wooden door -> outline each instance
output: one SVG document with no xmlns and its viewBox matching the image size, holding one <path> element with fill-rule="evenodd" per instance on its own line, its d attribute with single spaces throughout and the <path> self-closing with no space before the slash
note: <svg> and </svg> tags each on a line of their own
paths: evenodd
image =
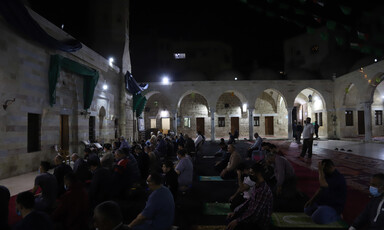
<svg viewBox="0 0 384 230">
<path fill-rule="evenodd" d="M 364 135 L 365 133 L 365 126 L 364 115 L 364 111 L 358 111 L 358 134 L 360 135 Z"/>
<path fill-rule="evenodd" d="M 231 132 L 234 136 L 236 129 L 239 133 L 239 117 L 231 117 Z"/>
<path fill-rule="evenodd" d="M 201 135 L 205 135 L 205 131 L 204 118 L 196 118 L 196 132 L 200 131 L 203 134 Z"/>
<path fill-rule="evenodd" d="M 266 116 L 265 119 L 265 135 L 274 135 L 274 117 L 272 116 Z"/>
<path fill-rule="evenodd" d="M 65 151 L 68 151 L 69 149 L 69 132 L 68 115 L 61 115 L 60 131 L 60 141 L 61 149 Z"/>
</svg>

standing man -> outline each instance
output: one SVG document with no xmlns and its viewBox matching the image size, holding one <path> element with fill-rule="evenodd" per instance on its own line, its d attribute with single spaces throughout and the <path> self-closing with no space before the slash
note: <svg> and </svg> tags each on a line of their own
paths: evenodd
<svg viewBox="0 0 384 230">
<path fill-rule="evenodd" d="M 320 138 L 319 137 L 318 135 L 319 127 L 318 121 L 315 121 L 314 130 L 315 131 L 316 139 Z"/>
<path fill-rule="evenodd" d="M 179 161 L 175 169 L 175 170 L 178 175 L 178 179 L 179 191 L 187 191 L 190 187 L 192 185 L 193 179 L 193 166 L 192 161 L 188 158 L 186 156 L 187 151 L 184 149 L 178 151 L 177 156 L 179 160 Z"/>
<path fill-rule="evenodd" d="M 33 186 L 32 193 L 35 194 L 39 187 L 40 189 L 41 187 L 41 195 L 36 196 L 35 201 L 34 208 L 39 211 L 52 211 L 53 206 L 58 194 L 58 183 L 56 177 L 48 172 L 50 166 L 49 162 L 43 160 L 40 164 L 39 170 L 39 174 L 35 179 L 34 188 Z"/>
<path fill-rule="evenodd" d="M 312 156 L 312 150 L 313 140 L 314 128 L 312 124 L 311 123 L 311 118 L 307 117 L 306 119 L 306 123 L 304 127 L 303 134 L 303 144 L 302 151 L 299 157 L 303 161 L 307 151 L 308 149 L 308 160 L 310 163 Z"/>
</svg>

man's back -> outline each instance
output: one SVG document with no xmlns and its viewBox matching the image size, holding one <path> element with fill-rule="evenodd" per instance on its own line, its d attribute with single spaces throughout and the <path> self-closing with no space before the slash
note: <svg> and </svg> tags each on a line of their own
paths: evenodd
<svg viewBox="0 0 384 230">
<path fill-rule="evenodd" d="M 35 185 L 40 186 L 40 187 L 42 191 L 42 195 L 43 199 L 45 199 L 51 202 L 54 202 L 55 198 L 56 200 L 58 190 L 58 186 L 56 177 L 49 173 L 42 173 L 35 178 Z"/>
<path fill-rule="evenodd" d="M 101 167 L 100 167 L 96 169 L 92 178 L 89 190 L 91 205 L 94 206 L 98 205 L 100 203 L 110 199 L 112 194 L 112 173 L 108 169 Z"/>
<path fill-rule="evenodd" d="M 346 182 L 344 176 L 337 171 L 339 170 L 335 170 L 332 174 L 325 177 L 326 180 L 328 184 L 328 188 L 321 188 L 321 190 L 318 197 L 318 203 L 321 205 L 327 205 L 333 207 L 338 213 L 342 213 L 346 200 L 347 191 Z"/>
<path fill-rule="evenodd" d="M 53 224 L 49 217 L 46 213 L 36 211 L 32 211 L 19 222 L 15 225 L 14 229 L 17 230 L 53 230 Z"/>
<path fill-rule="evenodd" d="M 193 165 L 191 161 L 191 160 L 186 157 L 185 157 L 180 160 L 175 169 L 180 172 L 178 179 L 179 186 L 187 186 L 192 184 L 193 176 Z"/>
<path fill-rule="evenodd" d="M 150 226 L 154 229 L 163 230 L 168 229 L 173 225 L 175 207 L 174 200 L 172 195 L 168 188 L 162 186 L 151 193 L 148 199 L 146 206 L 141 214 L 146 217 L 146 219 L 151 221 Z"/>
<path fill-rule="evenodd" d="M 64 184 L 64 176 L 69 173 L 72 172 L 72 168 L 68 165 L 64 163 L 62 163 L 55 167 L 54 172 L 54 176 L 56 177 L 58 185 L 58 195 L 65 193 Z"/>
</svg>

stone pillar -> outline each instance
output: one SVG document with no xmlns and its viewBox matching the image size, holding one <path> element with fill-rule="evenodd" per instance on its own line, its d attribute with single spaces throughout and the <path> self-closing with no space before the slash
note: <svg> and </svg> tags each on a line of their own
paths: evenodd
<svg viewBox="0 0 384 230">
<path fill-rule="evenodd" d="M 364 114 L 365 132 L 365 141 L 371 141 L 372 139 L 372 122 L 371 107 L 372 103 L 371 102 L 367 102 L 365 103 L 364 104 Z"/>
<path fill-rule="evenodd" d="M 253 112 L 254 108 L 248 108 L 249 125 L 249 140 L 253 140 L 254 133 L 252 132 L 254 132 L 253 129 L 253 122 L 254 124 L 253 116 Z"/>
<path fill-rule="evenodd" d="M 292 107 L 288 107 L 287 109 L 288 115 L 288 138 L 289 140 L 293 139 L 292 121 L 292 112 L 293 108 Z"/>
<path fill-rule="evenodd" d="M 171 111 L 173 112 L 174 124 L 173 123 L 175 135 L 177 135 L 178 131 L 177 133 L 177 109 L 173 110 L 175 111 Z"/>
<path fill-rule="evenodd" d="M 215 108 L 210 107 L 212 108 L 210 108 L 211 118 L 211 142 L 215 142 L 215 119 L 214 121 L 215 115 Z"/>
</svg>

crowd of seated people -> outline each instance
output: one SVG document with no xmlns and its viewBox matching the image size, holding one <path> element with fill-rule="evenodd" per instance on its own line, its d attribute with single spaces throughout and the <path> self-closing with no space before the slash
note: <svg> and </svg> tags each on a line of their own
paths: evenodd
<svg viewBox="0 0 384 230">
<path fill-rule="evenodd" d="M 73 168 L 66 164 L 64 159 L 59 155 L 54 158 L 53 175 L 49 162 L 42 161 L 33 188 L 29 191 L 18 194 L 16 201 L 16 211 L 23 219 L 12 228 L 17 229 L 112 229 L 170 229 L 174 222 L 175 204 L 178 198 L 190 191 L 193 184 L 194 163 L 191 150 L 187 144 L 189 139 L 188 135 L 168 136 L 159 133 L 152 136 L 146 141 L 130 145 L 119 143 L 127 140 L 120 138 L 116 143 L 104 146 L 102 157 L 86 149 L 83 157 L 75 153 L 71 155 Z M 257 149 L 261 155 L 261 159 L 251 158 L 247 160 L 247 150 L 240 154 L 234 144 L 227 145 L 223 139 L 219 144 L 220 149 L 215 155 L 222 158 L 216 166 L 222 179 L 237 179 L 238 189 L 229 199 L 231 211 L 227 217 L 227 229 L 268 229 L 272 212 L 279 211 L 288 211 L 291 204 L 297 202 L 296 177 L 293 167 L 274 144 L 262 141 Z M 346 201 L 346 185 L 344 177 L 337 169 L 332 160 L 324 159 L 318 163 L 319 188 L 315 195 L 302 205 L 302 211 L 311 217 L 315 223 L 324 224 L 340 220 Z M 349 229 L 357 230 L 367 226 L 371 230 L 383 229 L 384 223 L 384 174 L 375 174 L 371 180 L 370 192 L 374 198 Z M 9 201 L 9 191 L 0 186 L 1 204 L 3 208 Z M 0 223 L 1 229 L 8 229 L 6 220 L 2 218 Z M 139 200 L 136 194 L 145 194 Z M 1 212 L 8 216 L 7 210 Z"/>
</svg>

